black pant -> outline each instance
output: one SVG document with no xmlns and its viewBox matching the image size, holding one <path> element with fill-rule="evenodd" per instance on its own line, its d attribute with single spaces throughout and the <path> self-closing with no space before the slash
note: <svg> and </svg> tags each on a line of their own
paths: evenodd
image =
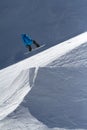
<svg viewBox="0 0 87 130">
<path fill-rule="evenodd" d="M 33 43 L 36 47 L 40 47 L 40 45 L 34 40 L 33 39 Z M 31 45 L 29 45 L 25 46 L 30 50 L 28 51 L 32 51 L 32 49 Z"/>
<path fill-rule="evenodd" d="M 35 47 L 40 47 L 40 45 L 34 40 L 33 39 L 33 44 L 37 46 Z"/>
<path fill-rule="evenodd" d="M 32 49 L 31 45 L 26 45 L 26 46 L 29 50 L 30 52 Z"/>
</svg>

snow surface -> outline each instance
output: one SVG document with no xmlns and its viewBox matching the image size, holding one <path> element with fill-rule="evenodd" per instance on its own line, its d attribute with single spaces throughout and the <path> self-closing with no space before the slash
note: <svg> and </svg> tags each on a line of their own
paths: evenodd
<svg viewBox="0 0 87 130">
<path fill-rule="evenodd" d="M 71 129 L 87 129 L 87 116 L 86 118 L 87 112 L 87 87 L 86 89 L 87 83 L 86 79 L 87 75 L 87 57 L 86 53 L 87 47 L 87 32 L 84 33 L 73 38 L 48 49 L 27 59 L 18 63 L 1 70 L 0 71 L 0 130 L 38 130 L 38 129 L 42 130 L 46 130 Z"/>
</svg>

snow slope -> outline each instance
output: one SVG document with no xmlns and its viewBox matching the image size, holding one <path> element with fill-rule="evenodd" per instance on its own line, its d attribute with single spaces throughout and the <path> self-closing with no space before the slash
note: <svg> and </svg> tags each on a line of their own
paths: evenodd
<svg viewBox="0 0 87 130">
<path fill-rule="evenodd" d="M 79 55 L 80 53 L 83 54 L 84 50 L 86 55 L 86 53 L 87 32 L 64 42 L 44 51 L 38 54 L 18 63 L 8 67 L 2 70 L 0 70 L 0 121 L 0 130 L 4 129 L 5 130 L 12 129 L 19 130 L 21 129 L 26 130 L 31 129 L 29 130 L 39 129 L 44 130 L 53 129 L 57 130 L 60 128 L 87 128 L 86 121 L 86 116 L 84 116 L 86 113 L 86 109 L 84 113 L 79 110 L 80 114 L 82 112 L 80 119 L 79 117 L 80 115 L 75 116 L 75 111 L 73 116 L 73 111 L 76 103 L 86 101 L 86 76 L 87 78 L 86 71 L 86 56 L 85 54 L 83 58 L 83 55 Z M 83 62 L 79 62 L 84 58 L 84 61 L 85 69 L 82 65 Z M 80 85 L 81 96 L 81 98 L 79 94 L 79 87 Z M 78 90 L 78 94 L 77 98 L 72 96 L 75 95 L 76 97 L 77 92 Z M 86 106 L 86 102 L 84 106 L 83 104 L 83 108 L 84 110 Z M 76 93 L 75 92 L 75 88 L 77 87 L 78 84 L 78 88 L 76 89 Z M 67 67 L 67 69 L 65 68 L 61 68 L 61 66 L 63 67 Z M 78 112 L 78 106 L 76 106 Z M 81 63 L 81 64 L 78 64 L 78 62 Z M 84 79 L 82 78 L 84 75 Z M 70 88 L 68 87 L 66 86 L 70 86 Z M 75 93 L 74 95 L 72 92 Z M 75 59 L 77 60 L 72 60 Z M 74 68 L 69 68 L 72 67 Z M 80 82 L 78 81 L 81 80 Z M 30 115 L 32 114 L 33 116 Z"/>
</svg>

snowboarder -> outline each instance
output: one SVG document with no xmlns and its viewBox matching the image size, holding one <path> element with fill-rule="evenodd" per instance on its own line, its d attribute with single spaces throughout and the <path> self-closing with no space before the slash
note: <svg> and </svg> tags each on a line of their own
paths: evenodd
<svg viewBox="0 0 87 130">
<path fill-rule="evenodd" d="M 28 51 L 32 51 L 32 49 L 31 45 L 33 44 L 37 47 L 41 47 L 40 46 L 36 41 L 31 39 L 30 37 L 25 34 L 22 34 L 22 37 L 24 45 L 30 50 Z"/>
</svg>

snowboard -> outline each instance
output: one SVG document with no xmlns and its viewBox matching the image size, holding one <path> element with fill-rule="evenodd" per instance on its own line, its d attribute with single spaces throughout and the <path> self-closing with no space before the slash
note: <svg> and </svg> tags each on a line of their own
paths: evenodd
<svg viewBox="0 0 87 130">
<path fill-rule="evenodd" d="M 28 51 L 24 53 L 25 55 L 33 52 L 34 51 L 35 51 L 45 46 L 45 44 L 41 45 L 40 47 L 32 48 L 32 51 Z"/>
</svg>

